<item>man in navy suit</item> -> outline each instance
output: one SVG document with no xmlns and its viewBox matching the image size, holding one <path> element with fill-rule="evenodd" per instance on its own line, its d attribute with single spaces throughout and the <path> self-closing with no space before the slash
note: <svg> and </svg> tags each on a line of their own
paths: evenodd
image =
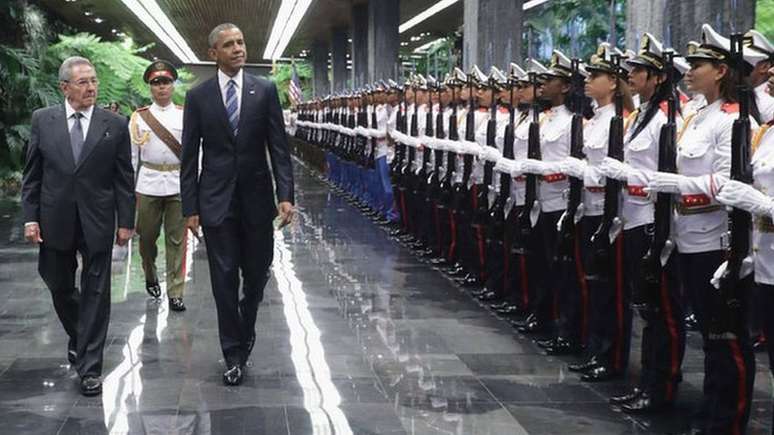
<svg viewBox="0 0 774 435">
<path fill-rule="evenodd" d="M 216 62 L 218 70 L 216 75 L 188 92 L 185 103 L 182 140 L 181 185 L 182 205 L 187 227 L 197 234 L 201 225 L 205 237 L 213 291 L 217 309 L 220 341 L 227 368 L 222 378 L 226 385 L 240 385 L 243 369 L 255 342 L 255 322 L 273 258 L 273 219 L 279 214 L 280 227 L 289 224 L 293 215 L 294 187 L 291 162 L 277 90 L 271 82 L 245 73 L 246 48 L 242 32 L 232 23 L 218 25 L 209 35 L 209 55 Z M 200 175 L 199 160 L 200 146 L 203 153 Z M 272 191 L 272 173 L 276 190 Z M 240 271 L 242 284 L 242 293 L 240 298 Z M 271 166 L 270 172 L 267 159 L 267 149 Z"/>
</svg>

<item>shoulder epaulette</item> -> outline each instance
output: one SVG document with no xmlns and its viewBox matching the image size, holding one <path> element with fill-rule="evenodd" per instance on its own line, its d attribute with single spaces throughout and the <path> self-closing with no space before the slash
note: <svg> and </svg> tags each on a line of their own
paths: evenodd
<svg viewBox="0 0 774 435">
<path fill-rule="evenodd" d="M 149 106 L 143 106 L 145 107 L 141 107 L 137 109 L 136 108 L 136 112 L 139 112 L 148 110 L 151 107 Z"/>
<path fill-rule="evenodd" d="M 185 109 L 184 108 L 184 106 L 183 105 L 179 105 L 175 104 L 175 107 L 181 110 Z"/>
<path fill-rule="evenodd" d="M 724 103 L 721 107 L 721 110 L 726 113 L 737 113 L 740 111 L 740 107 L 738 103 L 732 103 L 726 102 L 728 103 Z"/>
</svg>

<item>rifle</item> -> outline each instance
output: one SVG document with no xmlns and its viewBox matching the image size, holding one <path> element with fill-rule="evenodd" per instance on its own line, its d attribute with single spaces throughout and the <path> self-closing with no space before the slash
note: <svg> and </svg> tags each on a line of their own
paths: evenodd
<svg viewBox="0 0 774 435">
<path fill-rule="evenodd" d="M 447 171 L 442 182 L 442 192 L 441 203 L 449 207 L 453 204 L 454 175 L 456 170 L 456 163 L 457 155 L 452 151 L 448 151 L 447 156 Z M 458 106 L 456 101 L 455 86 L 451 86 L 452 99 L 451 97 L 452 111 L 449 118 L 448 137 L 450 141 L 458 141 L 459 138 L 457 126 Z"/>
<path fill-rule="evenodd" d="M 658 312 L 660 305 L 660 291 L 665 269 L 675 245 L 670 237 L 673 208 L 673 196 L 669 193 L 657 193 L 654 216 L 654 235 L 648 250 L 640 264 L 640 273 L 633 289 L 632 302 L 635 308 Z M 676 121 L 677 103 L 676 99 L 677 85 L 674 75 L 674 51 L 664 51 L 664 62 L 667 73 L 665 86 L 669 87 L 667 123 L 663 125 L 660 132 L 658 160 L 658 172 L 676 173 Z"/>
<path fill-rule="evenodd" d="M 736 337 L 745 326 L 743 319 L 741 296 L 750 284 L 751 275 L 742 276 L 742 265 L 750 250 L 750 232 L 753 224 L 750 213 L 739 208 L 733 208 L 730 212 L 730 225 L 729 246 L 727 250 L 727 266 L 721 278 L 718 297 L 710 324 L 710 334 L 724 338 L 730 334 Z M 752 185 L 753 177 L 751 163 L 751 134 L 750 115 L 751 93 L 750 87 L 744 80 L 740 80 L 741 84 L 737 87 L 740 107 L 739 117 L 734 121 L 732 133 L 731 179 Z M 735 33 L 731 38 L 731 55 L 736 72 L 741 76 L 744 70 L 742 53 L 743 36 Z"/>
<path fill-rule="evenodd" d="M 370 152 L 368 157 L 367 166 L 370 169 L 375 169 L 375 155 L 377 147 L 377 138 L 372 136 L 371 141 L 371 147 Z M 371 114 L 370 125 L 372 129 L 378 129 L 377 117 L 376 112 L 376 107 L 372 97 L 372 110 Z"/>
<path fill-rule="evenodd" d="M 608 177 L 606 180 L 602 221 L 591 239 L 593 256 L 586 279 L 609 280 L 611 276 L 611 260 L 613 256 L 613 244 L 624 226 L 619 216 L 620 201 L 619 197 L 622 186 L 622 181 Z M 621 161 L 624 157 L 623 139 L 624 133 L 623 106 L 623 97 L 620 89 L 617 85 L 614 96 L 615 114 L 610 123 L 608 150 L 608 157 Z M 612 62 L 617 72 L 620 67 L 620 55 L 612 55 Z"/>
<path fill-rule="evenodd" d="M 464 154 L 463 159 L 463 168 L 462 181 L 456 186 L 455 190 L 454 209 L 463 214 L 467 212 L 471 206 L 469 199 L 469 184 L 472 173 L 474 156 L 468 154 Z M 468 80 L 469 95 L 468 104 L 468 112 L 466 116 L 465 140 L 473 142 L 475 139 L 475 111 L 473 93 L 473 78 L 469 75 Z"/>
<path fill-rule="evenodd" d="M 575 251 L 577 231 L 577 224 L 582 214 L 582 199 L 583 179 L 571 177 L 569 183 L 569 190 L 567 206 L 558 223 L 559 233 L 557 256 L 556 260 L 560 262 L 571 263 L 575 259 Z M 583 149 L 583 103 L 584 79 L 580 72 L 580 60 L 572 59 L 571 63 L 572 73 L 571 77 L 572 89 L 571 94 L 573 98 L 571 129 L 570 156 L 579 159 L 584 158 Z"/>
<path fill-rule="evenodd" d="M 483 224 L 487 223 L 489 215 L 489 194 L 493 180 L 493 171 L 494 163 L 485 160 L 484 167 L 484 176 L 482 188 L 477 193 L 477 198 L 476 223 Z M 495 84 L 495 79 L 491 79 L 489 84 L 492 91 L 492 96 L 490 102 L 490 118 L 487 123 L 486 142 L 486 146 L 494 148 L 497 147 L 495 142 L 497 123 L 496 124 L 497 108 L 497 94 Z"/>
<path fill-rule="evenodd" d="M 356 137 L 357 149 L 358 165 L 362 167 L 367 167 L 371 152 L 367 153 L 366 151 L 368 144 L 368 138 L 359 134 Z M 365 97 L 362 97 L 357 109 L 357 125 L 364 128 L 368 128 L 368 121 L 367 112 L 365 106 Z"/>
<path fill-rule="evenodd" d="M 442 178 L 441 173 L 443 162 L 443 150 L 435 149 L 435 155 L 434 166 L 431 179 L 430 178 L 429 198 L 440 203 L 442 192 L 441 188 Z M 445 139 L 445 133 L 443 129 L 443 116 L 444 108 L 441 95 L 443 90 L 442 86 L 437 86 L 439 105 L 438 113 L 435 120 L 435 139 Z"/>
<path fill-rule="evenodd" d="M 535 217 L 534 221 L 537 222 L 537 216 L 540 212 L 539 203 L 537 199 L 538 179 L 538 175 L 534 174 L 525 174 L 525 203 L 523 208 L 517 218 L 517 226 L 514 233 L 514 245 L 517 250 L 524 251 L 527 247 L 529 238 L 532 232 L 533 224 L 533 214 Z M 529 79 L 535 96 L 532 102 L 532 119 L 529 127 L 528 144 L 527 154 L 529 159 L 541 160 L 540 139 L 539 106 L 537 95 L 538 82 L 537 73 L 529 72 Z"/>
<path fill-rule="evenodd" d="M 425 144 L 423 151 L 422 166 L 418 175 L 418 188 L 417 190 L 424 193 L 424 200 L 429 200 L 428 196 L 429 196 L 431 185 L 431 178 L 435 172 L 431 171 L 428 175 L 428 170 L 432 160 L 433 149 L 429 147 Z M 428 98 L 427 111 L 425 115 L 425 136 L 430 137 L 434 136 L 433 114 L 433 107 L 431 99 L 429 96 L 432 91 L 428 88 Z"/>
<path fill-rule="evenodd" d="M 511 185 L 512 181 L 510 173 L 501 173 L 499 180 L 500 187 L 498 196 L 491 208 L 489 213 L 490 231 L 489 238 L 503 240 L 506 217 L 505 207 L 510 197 Z M 503 157 L 509 159 L 514 159 L 514 151 L 515 109 L 513 105 L 514 86 L 509 77 L 508 82 L 510 95 L 506 105 L 509 112 L 509 121 L 504 130 L 503 145 Z"/>
</svg>

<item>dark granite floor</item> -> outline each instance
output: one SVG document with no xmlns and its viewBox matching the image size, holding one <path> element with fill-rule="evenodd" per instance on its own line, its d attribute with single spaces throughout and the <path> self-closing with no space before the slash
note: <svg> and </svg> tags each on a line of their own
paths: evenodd
<svg viewBox="0 0 774 435">
<path fill-rule="evenodd" d="M 638 374 L 635 366 L 628 380 L 598 385 L 584 385 L 564 367 L 569 360 L 543 356 L 532 342 L 486 311 L 441 274 L 413 258 L 409 252 L 388 239 L 386 232 L 361 216 L 301 165 L 296 166 L 299 220 L 277 238 L 274 273 L 259 313 L 257 342 L 245 384 L 237 388 L 223 387 L 214 307 L 203 246 L 197 250 L 192 261 L 186 299 L 189 310 L 182 314 L 169 312 L 166 303 L 157 304 L 146 297 L 136 247 L 114 261 L 112 317 L 107 348 L 104 393 L 100 399 L 79 396 L 76 376 L 65 360 L 66 339 L 54 313 L 49 296 L 36 272 L 36 250 L 20 241 L 22 222 L 14 201 L 0 202 L 0 377 L 0 434 L 469 434 L 664 434 L 685 431 L 700 393 L 703 365 L 697 336 L 691 335 L 678 404 L 672 411 L 647 418 L 633 418 L 608 407 L 607 396 L 622 391 Z M 750 433 L 759 434 L 770 432 L 771 385 L 765 356 L 758 353 L 758 370 Z"/>
</svg>

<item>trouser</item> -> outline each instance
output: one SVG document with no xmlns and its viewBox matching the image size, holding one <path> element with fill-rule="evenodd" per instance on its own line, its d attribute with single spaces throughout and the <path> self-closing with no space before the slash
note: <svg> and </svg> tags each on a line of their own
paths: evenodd
<svg viewBox="0 0 774 435">
<path fill-rule="evenodd" d="M 187 232 L 182 211 L 180 195 L 164 196 L 151 196 L 138 194 L 138 200 L 136 230 L 139 236 L 139 247 L 146 283 L 159 283 L 156 264 L 157 251 L 157 241 L 163 224 L 165 238 L 166 280 L 167 294 L 169 298 L 183 298 L 185 275 L 185 262 L 187 242 Z"/>
<path fill-rule="evenodd" d="M 774 312 L 774 285 L 758 283 L 756 283 L 756 292 L 753 306 L 754 304 L 762 313 L 770 313 Z M 762 331 L 765 336 L 774 338 L 774 316 L 768 315 L 760 318 Z M 769 358 L 769 366 L 772 376 L 774 376 L 774 345 L 771 341 L 767 341 L 767 347 Z M 774 428 L 774 420 L 773 425 Z"/>
<path fill-rule="evenodd" d="M 41 277 L 52 294 L 53 305 L 62 325 L 69 337 L 71 347 L 75 348 L 77 356 L 75 367 L 80 376 L 102 376 L 103 352 L 109 323 L 110 309 L 111 246 L 105 246 L 102 250 L 94 251 L 86 245 L 79 217 L 76 215 L 75 246 L 68 250 L 59 250 L 46 247 L 45 243 L 41 244 L 39 250 L 38 269 Z M 75 274 L 78 267 L 77 253 L 81 253 L 82 265 L 80 283 L 80 292 L 75 286 Z"/>
<path fill-rule="evenodd" d="M 393 187 L 391 183 L 389 167 L 388 165 L 386 156 L 381 156 L 375 160 L 376 168 L 376 173 L 378 181 L 377 185 L 377 189 L 380 189 L 379 202 L 379 207 L 383 216 L 390 221 L 393 222 L 399 219 L 398 213 L 395 207 L 395 202 L 393 192 Z"/>
<path fill-rule="evenodd" d="M 471 273 L 483 284 L 487 281 L 487 260 L 486 237 L 487 228 L 484 222 L 476 222 L 475 216 L 479 207 L 479 192 L 483 189 L 483 185 L 479 184 L 474 184 L 471 188 L 471 193 L 470 197 L 471 205 L 471 234 L 472 238 L 469 245 L 472 249 L 469 256 L 469 261 Z"/>
<path fill-rule="evenodd" d="M 257 220 L 240 212 L 243 208 L 236 196 L 231 202 L 226 216 L 220 225 L 203 227 L 207 250 L 213 293 L 217 310 L 220 341 L 224 357 L 229 365 L 240 364 L 247 356 L 247 345 L 255 333 L 255 325 L 259 303 L 263 300 L 264 288 L 270 276 L 270 267 L 273 257 L 273 228 L 271 219 Z M 240 299 L 240 272 L 241 274 L 242 294 Z"/>
<path fill-rule="evenodd" d="M 557 253 L 555 265 L 558 277 L 557 292 L 559 314 L 558 321 L 558 335 L 572 343 L 587 344 L 589 332 L 589 289 L 581 253 L 582 245 L 588 245 L 583 238 L 584 232 L 582 221 L 574 227 L 575 234 L 572 241 L 571 252 Z"/>
<path fill-rule="evenodd" d="M 598 363 L 610 368 L 619 373 L 625 371 L 629 350 L 628 344 L 632 326 L 626 327 L 631 324 L 631 312 L 628 301 L 623 295 L 627 294 L 624 282 L 624 235 L 619 235 L 611 247 L 610 264 L 603 265 L 607 270 L 607 274 L 599 279 L 587 280 L 589 296 L 589 331 L 588 348 L 589 354 L 595 356 Z M 581 253 L 583 265 L 588 269 L 595 259 L 591 243 L 592 237 L 602 222 L 602 216 L 585 216 L 581 222 L 582 234 Z"/>
<path fill-rule="evenodd" d="M 718 266 L 723 262 L 724 252 L 719 250 L 700 253 L 679 255 L 681 280 L 690 296 L 693 308 L 704 340 L 705 364 L 705 374 L 703 388 L 704 393 L 697 420 L 706 434 L 740 434 L 745 432 L 750 410 L 755 372 L 755 363 L 747 327 L 739 327 L 735 338 L 719 338 L 711 336 L 711 319 L 718 313 L 717 290 L 711 285 L 710 280 Z M 746 318 L 747 289 L 736 289 L 742 305 L 740 314 Z M 740 325 L 747 325 L 743 318 Z"/>
<path fill-rule="evenodd" d="M 488 233 L 486 239 L 486 273 L 487 279 L 485 285 L 488 289 L 496 293 L 499 298 L 505 298 L 510 292 L 511 255 L 510 250 L 510 245 L 506 246 L 505 239 L 505 223 L 502 213 L 495 212 L 490 214 L 488 229 Z"/>
<path fill-rule="evenodd" d="M 646 323 L 642 332 L 642 340 L 641 359 L 642 367 L 640 383 L 642 389 L 649 392 L 654 399 L 669 402 L 674 401 L 679 384 L 682 380 L 681 367 L 685 351 L 685 345 L 686 335 L 679 279 L 680 273 L 680 265 L 673 253 L 662 271 L 658 295 L 650 300 L 659 302 L 657 307 L 647 307 L 640 310 L 640 315 Z"/>
<path fill-rule="evenodd" d="M 528 249 L 528 269 L 533 272 L 534 280 L 534 297 L 533 312 L 541 324 L 554 326 L 558 316 L 558 287 L 561 283 L 559 274 L 552 268 L 556 251 L 558 236 L 556 225 L 564 210 L 541 213 L 533 230 L 535 237 L 531 244 L 531 249 Z"/>
</svg>

